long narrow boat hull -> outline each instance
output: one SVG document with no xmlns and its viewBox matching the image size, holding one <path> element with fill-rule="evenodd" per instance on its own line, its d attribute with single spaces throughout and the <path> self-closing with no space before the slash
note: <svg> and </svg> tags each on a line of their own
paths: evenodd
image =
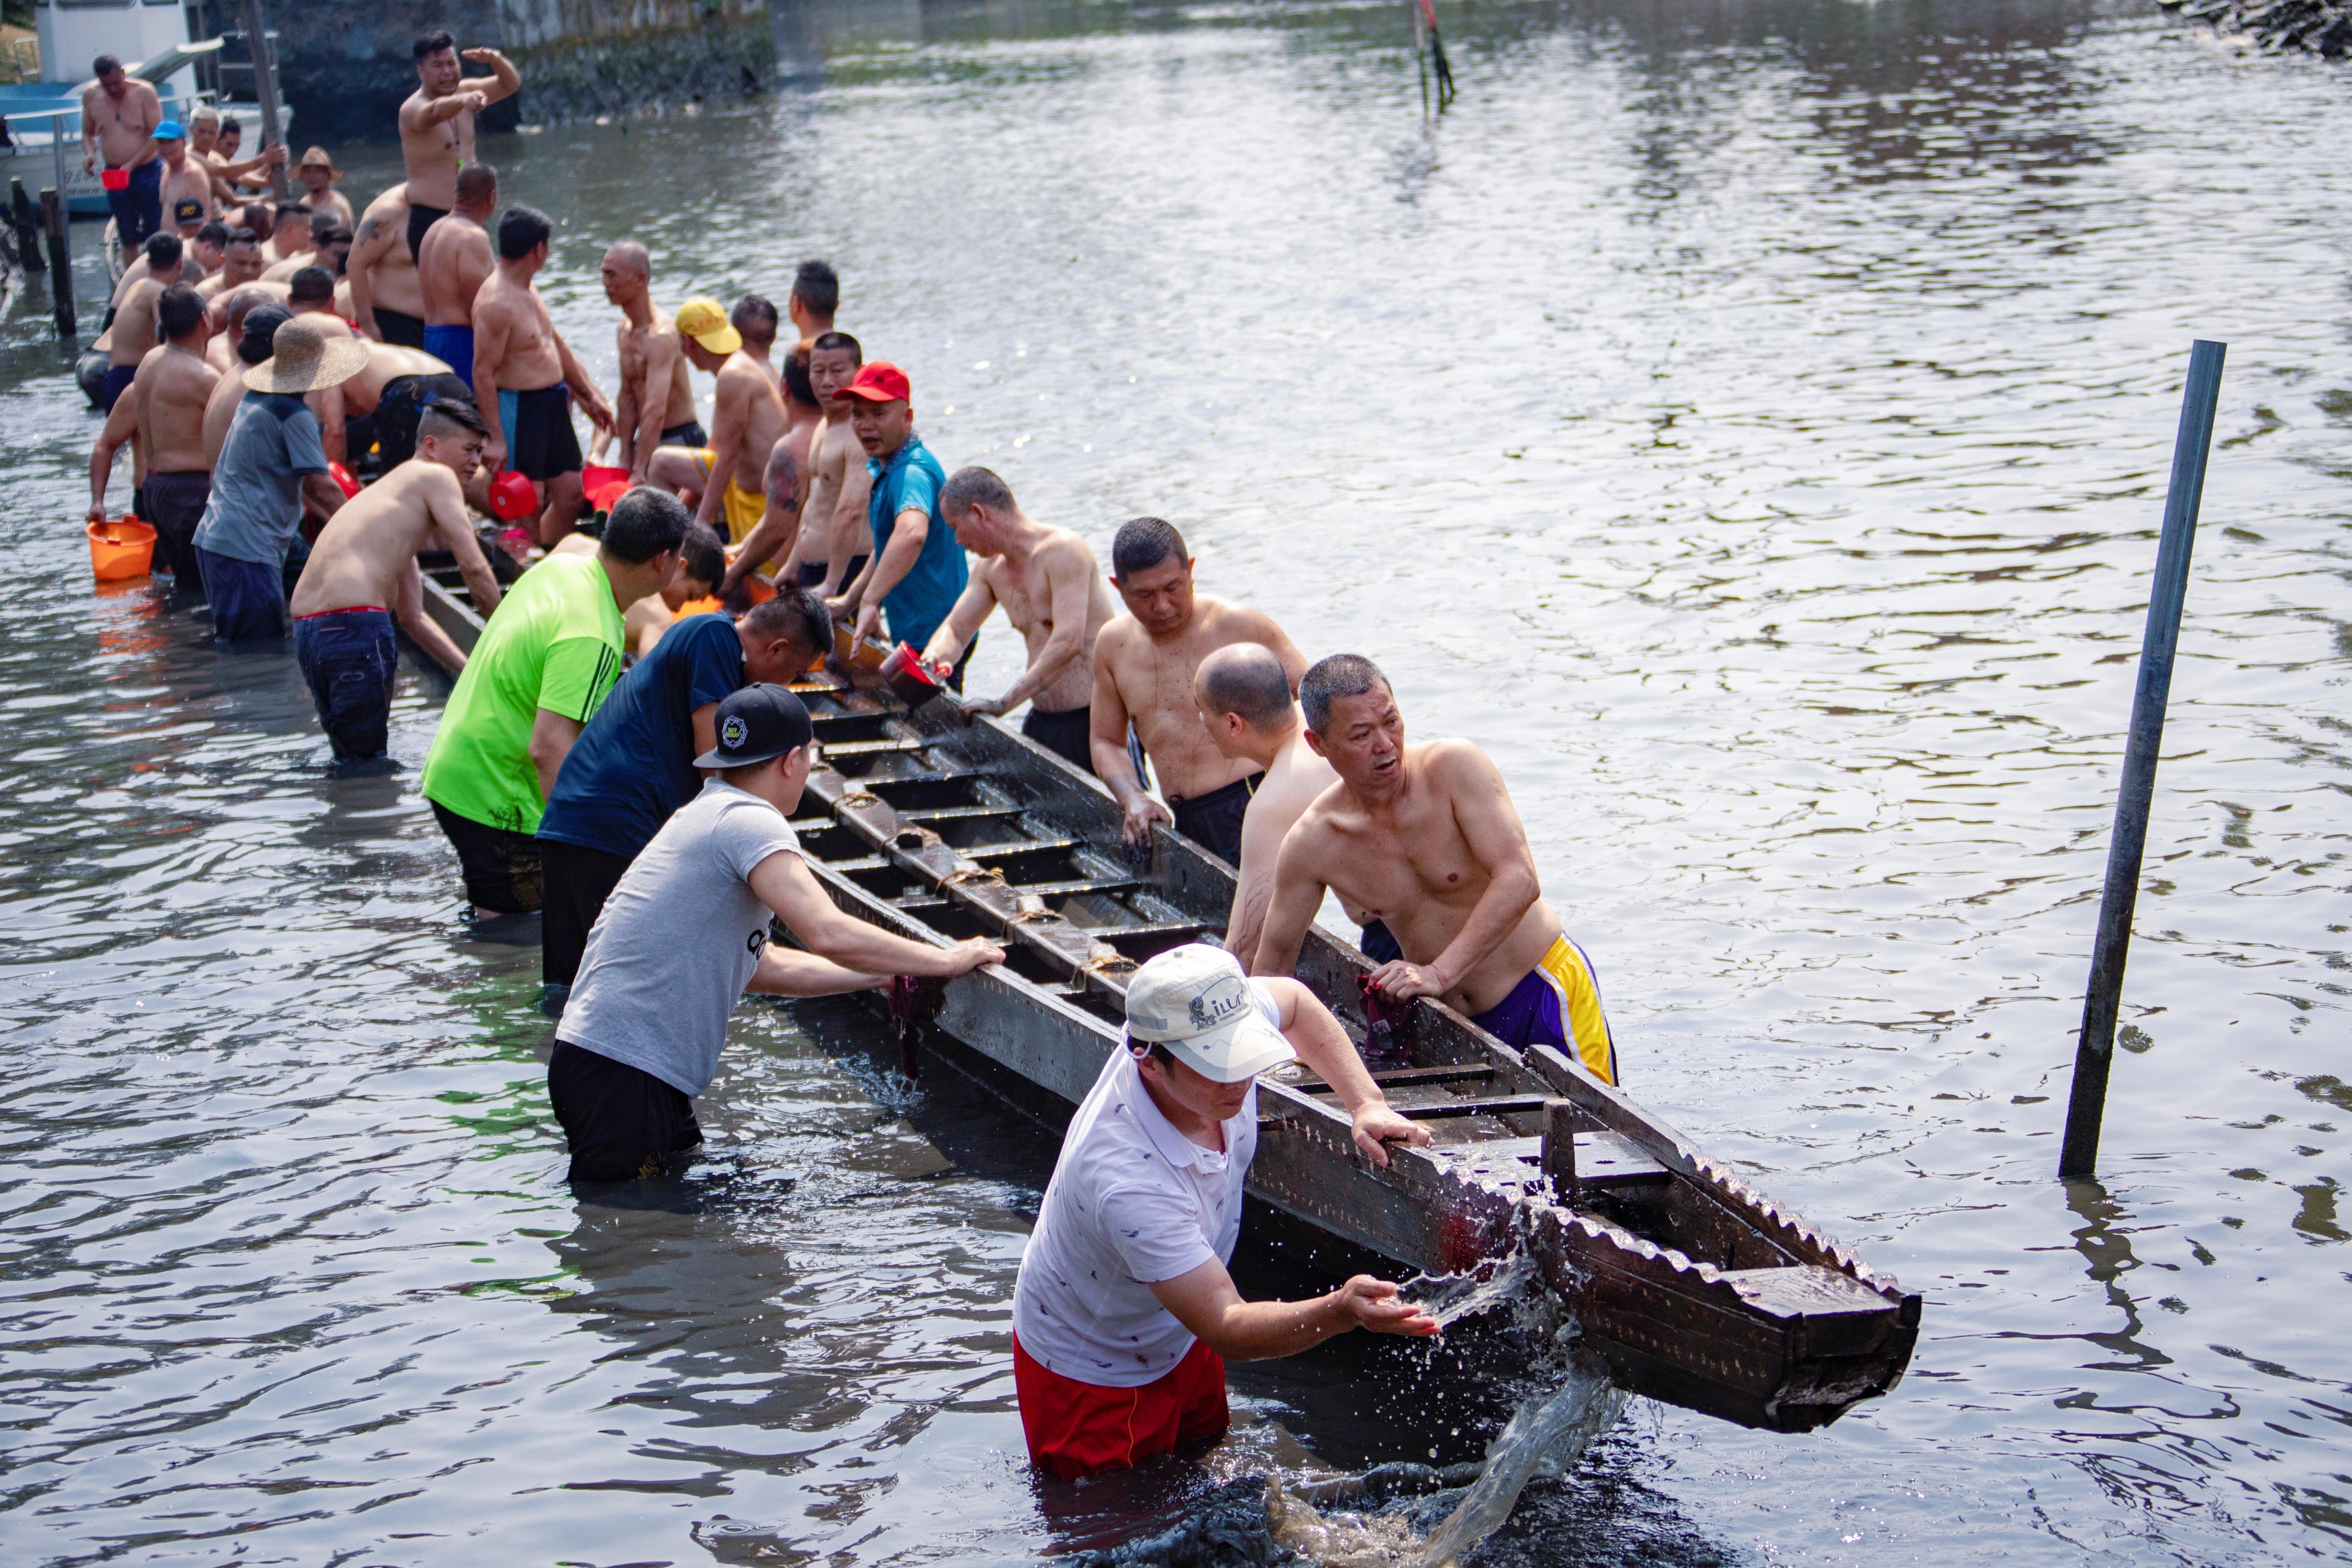
<svg viewBox="0 0 2352 1568">
<path fill-rule="evenodd" d="M 1347 1024 L 1394 1106 L 1433 1130 L 1431 1148 L 1393 1147 L 1385 1171 L 1362 1157 L 1330 1093 L 1297 1063 L 1260 1079 L 1261 1140 L 1248 1185 L 1253 1196 L 1334 1237 L 1424 1273 L 1463 1273 L 1524 1247 L 1623 1388 L 1756 1428 L 1806 1431 L 1896 1385 L 1916 1345 L 1921 1302 L 1769 1201 L 1559 1051 L 1512 1049 L 1453 1010 L 1426 1001 L 1375 1028 L 1358 998 L 1364 955 L 1319 930 L 1311 933 L 1297 973 Z M 892 1005 L 903 1029 L 934 1026 L 1017 1079 L 1070 1103 L 1083 1097 L 1118 1040 L 1126 978 L 1151 953 L 1222 932 L 1234 891 L 1233 868 L 1186 839 L 1156 829 L 1147 864 L 1124 851 L 1118 805 L 1099 782 L 994 719 L 968 722 L 945 701 L 909 713 L 880 679 L 878 648 L 852 649 L 845 633 L 829 674 L 800 683 L 823 747 L 795 826 L 829 893 L 845 910 L 917 940 L 941 943 L 984 933 L 1006 945 L 1007 963 L 942 985 L 900 989 Z M 453 585 L 428 580 L 428 608 L 463 648 L 481 626 Z"/>
</svg>

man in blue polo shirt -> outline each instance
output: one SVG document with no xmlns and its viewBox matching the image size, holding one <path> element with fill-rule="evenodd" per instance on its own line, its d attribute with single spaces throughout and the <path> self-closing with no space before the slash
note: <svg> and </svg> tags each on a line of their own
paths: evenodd
<svg viewBox="0 0 2352 1568">
<path fill-rule="evenodd" d="M 262 329 L 271 331 L 272 356 L 242 372 L 246 387 L 213 469 L 209 499 L 193 537 L 216 639 L 231 642 L 281 637 L 289 630 L 284 564 L 299 531 L 307 501 L 329 518 L 343 504 L 342 491 L 331 480 L 319 423 L 303 395 L 340 385 L 366 367 L 367 348 L 347 333 L 331 335 L 320 316 L 308 314 L 289 317 L 279 309 L 257 309 L 247 319 L 247 338 Z"/>
<path fill-rule="evenodd" d="M 620 681 L 566 755 L 536 832 L 541 864 L 543 979 L 556 999 L 573 984 L 588 934 L 621 875 L 674 813 L 697 796 L 705 783 L 693 760 L 715 748 L 715 712 L 722 700 L 748 684 L 788 685 L 832 648 L 832 625 L 822 599 L 805 587 L 789 584 L 735 623 L 723 614 L 696 615 L 676 622 Z"/>
<path fill-rule="evenodd" d="M 890 638 L 921 650 L 948 616 L 967 584 L 969 574 L 963 551 L 942 516 L 940 498 L 945 480 L 944 468 L 913 431 L 908 378 L 896 364 L 879 360 L 863 366 L 842 395 L 852 401 L 852 429 L 867 455 L 872 485 L 867 514 L 874 542 L 870 560 L 832 607 L 842 616 L 855 615 L 858 639 L 874 637 L 886 614 Z M 971 650 L 969 647 L 948 683 L 960 692 Z"/>
</svg>

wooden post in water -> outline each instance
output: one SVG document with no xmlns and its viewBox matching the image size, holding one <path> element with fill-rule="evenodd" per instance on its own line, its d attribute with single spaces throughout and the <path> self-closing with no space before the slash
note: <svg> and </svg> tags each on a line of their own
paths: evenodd
<svg viewBox="0 0 2352 1568">
<path fill-rule="evenodd" d="M 274 64 L 267 33 L 261 0 L 242 0 L 243 19 L 247 37 L 257 98 L 261 116 L 263 147 L 283 143 L 282 123 Z M 289 169 L 283 163 L 272 172 L 273 191 L 279 203 L 289 199 Z"/>
<path fill-rule="evenodd" d="M 11 177 L 9 196 L 10 220 L 15 229 L 19 262 L 27 276 L 37 275 L 46 268 L 40 225 L 36 215 L 37 211 L 25 191 L 21 179 Z"/>
<path fill-rule="evenodd" d="M 2119 1009 L 2120 994 L 2151 806 L 2155 777 L 2225 353 L 2225 344 L 2198 340 L 2192 345 L 2143 646 L 2059 1167 L 2061 1177 L 2088 1176 L 2095 1171 Z"/>
<path fill-rule="evenodd" d="M 41 205 L 47 246 L 57 335 L 71 339 L 78 333 L 72 287 L 67 203 L 54 188 L 44 188 L 41 193 Z"/>
</svg>

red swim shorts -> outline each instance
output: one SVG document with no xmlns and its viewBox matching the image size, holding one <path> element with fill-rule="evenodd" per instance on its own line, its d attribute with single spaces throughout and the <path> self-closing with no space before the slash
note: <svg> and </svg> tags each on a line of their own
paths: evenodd
<svg viewBox="0 0 2352 1568">
<path fill-rule="evenodd" d="M 1183 1445 L 1221 1436 L 1229 1425 L 1223 1361 L 1199 1340 L 1175 1366 L 1154 1382 L 1136 1387 L 1113 1387 L 1086 1384 L 1054 1373 L 1030 1357 L 1014 1336 L 1013 1352 L 1017 1400 L 1033 1463 L 1067 1479 L 1129 1467 Z"/>
</svg>

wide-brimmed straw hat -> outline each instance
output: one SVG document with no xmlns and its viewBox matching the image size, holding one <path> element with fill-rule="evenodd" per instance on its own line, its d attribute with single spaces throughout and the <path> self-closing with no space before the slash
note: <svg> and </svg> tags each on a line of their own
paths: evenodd
<svg viewBox="0 0 2352 1568">
<path fill-rule="evenodd" d="M 321 166 L 328 170 L 331 179 L 340 180 L 341 173 L 335 165 L 323 146 L 314 144 L 308 149 L 297 164 L 297 168 Z"/>
<path fill-rule="evenodd" d="M 330 331 L 325 318 L 310 313 L 295 315 L 278 327 L 272 339 L 272 357 L 244 371 L 242 380 L 249 389 L 266 393 L 301 394 L 337 386 L 359 374 L 366 365 L 370 352 L 362 340 Z"/>
</svg>

